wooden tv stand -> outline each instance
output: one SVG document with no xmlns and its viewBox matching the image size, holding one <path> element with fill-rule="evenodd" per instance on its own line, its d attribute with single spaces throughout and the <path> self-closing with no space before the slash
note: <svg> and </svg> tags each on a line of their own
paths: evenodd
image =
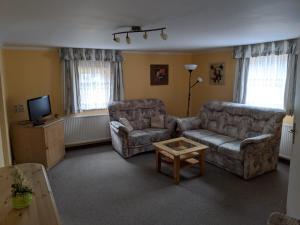
<svg viewBox="0 0 300 225">
<path fill-rule="evenodd" d="M 44 165 L 47 169 L 51 168 L 64 158 L 65 153 L 64 140 L 64 120 L 61 118 L 55 118 L 47 120 L 43 125 L 38 126 L 34 126 L 30 123 L 20 123 L 20 122 L 12 124 L 11 135 L 13 155 L 16 163 L 40 163 Z"/>
</svg>

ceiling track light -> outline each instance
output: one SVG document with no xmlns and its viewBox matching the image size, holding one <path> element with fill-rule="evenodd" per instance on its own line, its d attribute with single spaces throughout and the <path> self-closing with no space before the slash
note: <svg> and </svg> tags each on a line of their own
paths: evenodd
<svg viewBox="0 0 300 225">
<path fill-rule="evenodd" d="M 118 36 L 117 38 L 115 34 L 113 40 L 114 41 L 118 43 L 120 43 L 120 38 Z"/>
<path fill-rule="evenodd" d="M 140 26 L 132 26 L 130 31 L 124 31 L 111 34 L 113 35 L 113 41 L 117 42 L 115 43 L 120 43 L 120 37 L 116 36 L 119 35 L 126 34 L 126 43 L 129 44 L 131 43 L 131 40 L 129 36 L 130 33 L 144 33 L 142 37 L 146 40 L 148 39 L 148 33 L 150 32 L 157 31 L 161 31 L 160 36 L 162 40 L 167 40 L 168 38 L 168 36 L 166 32 L 165 33 L 166 27 L 151 29 L 142 30 Z"/>
<path fill-rule="evenodd" d="M 146 40 L 148 37 L 148 35 L 146 31 L 143 35 L 143 38 Z"/>
<path fill-rule="evenodd" d="M 168 35 L 163 31 L 165 30 L 161 30 L 161 34 L 160 35 L 163 40 L 167 40 L 168 39 Z"/>
<path fill-rule="evenodd" d="M 131 40 L 127 32 L 126 38 L 126 42 L 127 44 L 131 44 Z"/>
</svg>

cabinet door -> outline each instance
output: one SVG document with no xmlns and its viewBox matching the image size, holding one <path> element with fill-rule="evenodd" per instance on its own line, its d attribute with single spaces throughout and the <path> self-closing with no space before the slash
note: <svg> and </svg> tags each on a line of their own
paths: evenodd
<svg viewBox="0 0 300 225">
<path fill-rule="evenodd" d="M 54 123 L 46 127 L 45 128 L 46 151 L 48 168 L 52 167 L 53 166 L 57 163 L 63 158 L 65 154 L 64 139 L 64 124 L 63 120 L 58 122 Z"/>
</svg>

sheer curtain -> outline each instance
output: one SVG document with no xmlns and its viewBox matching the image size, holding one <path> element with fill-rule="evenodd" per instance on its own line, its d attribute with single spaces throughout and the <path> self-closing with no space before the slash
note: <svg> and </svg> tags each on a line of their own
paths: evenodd
<svg viewBox="0 0 300 225">
<path fill-rule="evenodd" d="M 274 55 L 254 57 L 250 57 L 248 76 L 247 85 L 246 104 L 257 106 L 284 109 L 284 98 L 286 82 L 287 74 L 287 69 L 288 57 L 287 53 L 282 55 Z"/>
<path fill-rule="evenodd" d="M 111 67 L 110 62 L 98 61 L 79 61 L 78 66 L 79 81 L 80 103 L 80 109 L 83 110 L 99 109 L 103 109 L 107 108 L 107 106 L 110 100 L 111 85 L 110 84 L 111 76 L 110 78 L 111 71 Z"/>
</svg>

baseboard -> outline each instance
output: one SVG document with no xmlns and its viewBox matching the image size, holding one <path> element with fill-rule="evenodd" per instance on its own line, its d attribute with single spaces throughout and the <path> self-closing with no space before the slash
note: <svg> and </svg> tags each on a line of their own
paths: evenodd
<svg viewBox="0 0 300 225">
<path fill-rule="evenodd" d="M 65 146 L 66 149 L 76 148 L 78 147 L 87 146 L 100 144 L 107 143 L 111 142 L 111 138 L 107 138 L 107 139 L 96 140 L 92 141 L 82 142 L 67 144 Z"/>
</svg>

